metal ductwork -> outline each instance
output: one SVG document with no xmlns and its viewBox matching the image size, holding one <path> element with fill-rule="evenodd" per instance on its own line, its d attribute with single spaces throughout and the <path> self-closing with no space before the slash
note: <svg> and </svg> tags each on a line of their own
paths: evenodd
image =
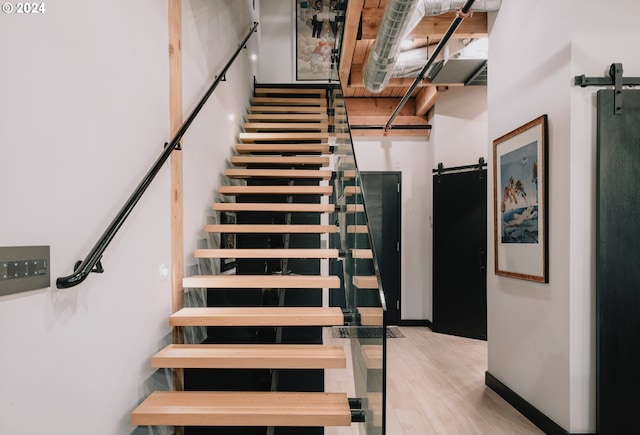
<svg viewBox="0 0 640 435">
<path fill-rule="evenodd" d="M 400 49 L 400 43 L 409 32 L 421 21 L 424 16 L 434 16 L 449 12 L 454 12 L 465 4 L 465 0 L 389 0 L 375 43 L 363 71 L 363 78 L 365 86 L 370 92 L 379 93 L 387 86 L 389 80 L 392 76 Z M 472 10 L 480 12 L 498 11 L 501 5 L 501 0 L 475 0 Z"/>
</svg>

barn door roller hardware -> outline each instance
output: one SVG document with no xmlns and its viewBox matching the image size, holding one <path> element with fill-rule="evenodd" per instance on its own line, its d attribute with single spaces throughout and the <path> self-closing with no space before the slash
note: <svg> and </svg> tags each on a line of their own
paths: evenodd
<svg viewBox="0 0 640 435">
<path fill-rule="evenodd" d="M 459 171 L 472 170 L 477 169 L 479 174 L 479 179 L 482 180 L 483 174 L 482 169 L 488 166 L 483 157 L 479 157 L 478 164 L 467 165 L 447 168 L 444 167 L 443 163 L 438 163 L 437 169 L 433 169 L 433 173 L 438 175 L 437 182 L 440 183 L 440 178 L 444 172 L 455 171 Z"/>
<path fill-rule="evenodd" d="M 623 108 L 622 99 L 623 95 L 622 88 L 624 86 L 636 86 L 640 85 L 640 78 L 623 78 L 623 68 L 622 63 L 613 63 L 610 68 L 609 73 L 609 77 L 585 77 L 585 75 L 575 76 L 574 80 L 574 84 L 582 87 L 591 86 L 614 86 L 615 91 L 614 96 L 614 113 L 618 115 L 622 114 Z"/>
</svg>

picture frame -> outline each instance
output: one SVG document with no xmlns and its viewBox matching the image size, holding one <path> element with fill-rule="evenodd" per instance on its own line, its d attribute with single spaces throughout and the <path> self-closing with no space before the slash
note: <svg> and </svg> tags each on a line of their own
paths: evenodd
<svg viewBox="0 0 640 435">
<path fill-rule="evenodd" d="M 339 27 L 337 23 L 344 18 L 345 0 L 294 0 L 295 42 L 294 52 L 295 60 L 295 71 L 296 81 L 329 81 L 331 77 L 331 70 L 333 51 Z M 319 21 L 316 17 L 320 17 Z"/>
<path fill-rule="evenodd" d="M 220 249 L 236 249 L 236 233 L 220 233 Z M 220 268 L 221 272 L 225 272 L 235 268 L 237 266 L 237 262 L 235 258 L 220 258 Z M 227 212 L 221 212 L 220 218 L 221 224 L 237 224 L 237 217 L 235 213 Z"/>
<path fill-rule="evenodd" d="M 548 120 L 545 114 L 510 132 L 493 141 L 494 244 L 495 260 L 495 275 L 515 278 L 543 283 L 548 283 L 548 209 L 547 200 L 548 194 L 547 171 L 548 139 Z"/>
</svg>

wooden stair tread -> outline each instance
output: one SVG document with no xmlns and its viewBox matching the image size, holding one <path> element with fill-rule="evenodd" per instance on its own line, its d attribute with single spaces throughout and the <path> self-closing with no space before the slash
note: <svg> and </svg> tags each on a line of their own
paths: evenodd
<svg viewBox="0 0 640 435">
<path fill-rule="evenodd" d="M 302 194 L 321 195 L 331 195 L 333 191 L 333 186 L 290 186 L 286 185 L 276 186 L 266 186 L 262 185 L 256 186 L 243 186 L 220 186 L 219 192 L 224 195 L 260 194 L 275 195 L 298 195 Z"/>
<path fill-rule="evenodd" d="M 290 249 L 285 248 L 279 249 L 268 248 L 262 249 L 250 249 L 244 248 L 242 249 L 197 249 L 194 254 L 195 258 L 257 258 L 261 259 L 272 258 L 297 258 L 301 259 L 312 258 L 339 258 L 339 253 L 338 249 Z"/>
<path fill-rule="evenodd" d="M 329 134 L 325 132 L 262 132 L 258 133 L 242 132 L 239 135 L 239 139 L 245 142 L 266 141 L 284 141 L 307 140 L 319 140 L 324 142 L 328 141 Z"/>
<path fill-rule="evenodd" d="M 286 153 L 290 154 L 313 153 L 317 153 L 326 154 L 330 152 L 330 145 L 325 143 L 321 144 L 278 144 L 274 143 L 266 144 L 250 144 L 236 144 L 235 148 L 237 152 L 242 154 L 251 153 Z"/>
<path fill-rule="evenodd" d="M 364 357 L 365 364 L 368 369 L 382 369 L 383 363 L 383 345 L 362 345 L 362 350 Z"/>
<path fill-rule="evenodd" d="M 357 194 L 361 194 L 361 187 L 359 186 L 348 186 L 344 188 L 344 192 L 346 196 L 349 196 Z"/>
<path fill-rule="evenodd" d="M 326 233 L 336 233 L 337 229 L 336 225 L 310 225 L 280 224 L 276 225 L 266 224 L 211 224 L 204 227 L 204 232 L 235 233 L 309 233 L 313 234 Z"/>
<path fill-rule="evenodd" d="M 347 204 L 347 205 L 346 209 L 347 213 L 358 213 L 363 212 L 365 211 L 364 206 L 363 204 Z"/>
<path fill-rule="evenodd" d="M 383 409 L 382 402 L 383 404 L 382 396 L 382 392 L 367 392 L 369 407 L 373 415 L 373 421 L 372 423 L 374 427 L 382 427 L 382 419 Z"/>
<path fill-rule="evenodd" d="M 361 289 L 378 289 L 378 283 L 377 276 L 373 275 L 374 276 L 353 276 L 352 281 L 354 286 Z"/>
<path fill-rule="evenodd" d="M 328 122 L 310 123 L 296 123 L 274 122 L 247 122 L 243 124 L 244 131 L 249 132 L 274 130 L 291 131 L 289 130 L 299 131 L 309 131 L 307 130 L 316 131 L 327 131 L 328 127 Z"/>
<path fill-rule="evenodd" d="M 346 170 L 342 171 L 342 178 L 346 180 L 349 179 L 354 179 L 356 176 L 356 170 Z"/>
<path fill-rule="evenodd" d="M 353 249 L 351 250 L 352 254 L 352 258 L 363 259 L 373 259 L 373 253 L 372 249 Z"/>
<path fill-rule="evenodd" d="M 347 232 L 350 233 L 357 233 L 364 234 L 368 233 L 368 226 L 366 225 L 348 225 L 347 228 Z"/>
<path fill-rule="evenodd" d="M 322 96 L 324 97 L 326 94 L 326 89 L 316 88 L 297 88 L 275 87 L 256 87 L 254 91 L 254 95 L 277 94 L 277 93 L 284 94 L 312 94 Z"/>
<path fill-rule="evenodd" d="M 297 169 L 239 169 L 227 168 L 224 173 L 227 177 L 234 178 L 302 178 L 323 179 L 327 180 L 332 178 L 333 172 L 329 170 Z"/>
<path fill-rule="evenodd" d="M 296 106 L 292 105 L 286 106 L 279 106 L 257 105 L 251 105 L 249 111 L 252 113 L 313 113 L 326 114 L 327 112 L 326 107 L 314 106 Z"/>
<path fill-rule="evenodd" d="M 170 316 L 170 326 L 177 326 L 300 326 L 342 326 L 344 322 L 342 310 L 337 307 L 207 307 L 195 308 L 191 307 L 181 309 Z"/>
<path fill-rule="evenodd" d="M 360 316 L 360 324 L 364 326 L 383 326 L 383 312 L 382 308 L 378 307 L 359 307 L 358 312 Z"/>
<path fill-rule="evenodd" d="M 313 369 L 346 368 L 346 357 L 342 346 L 332 345 L 304 344 L 173 344 L 164 348 L 152 357 L 152 367 L 157 368 L 232 368 L 271 369 Z"/>
<path fill-rule="evenodd" d="M 326 108 L 327 102 L 325 98 L 317 97 L 279 97 L 259 96 L 252 99 L 252 106 L 259 105 L 272 105 L 299 106 L 297 105 L 306 106 L 316 106 Z"/>
<path fill-rule="evenodd" d="M 335 276 L 298 275 L 198 275 L 184 278 L 183 279 L 183 288 L 287 288 L 340 288 L 340 278 Z"/>
<path fill-rule="evenodd" d="M 245 392 L 171 391 L 155 391 L 131 413 L 131 424 L 143 426 L 243 426 L 347 426 L 351 425 L 351 414 L 347 397 L 345 393 L 281 392 Z"/>
<path fill-rule="evenodd" d="M 243 155 L 239 155 L 230 157 L 230 163 L 237 166 L 256 164 L 263 165 L 303 165 L 328 166 L 330 162 L 330 157 L 322 156 L 281 156 L 277 155 L 271 156 L 255 155 L 257 156 Z"/>
<path fill-rule="evenodd" d="M 213 210 L 218 211 L 253 211 L 276 212 L 316 212 L 323 213 L 335 211 L 335 206 L 332 204 L 315 204 L 293 203 L 234 203 L 214 203 Z"/>
<path fill-rule="evenodd" d="M 328 115 L 325 113 L 302 113 L 298 114 L 280 113 L 251 113 L 246 115 L 246 119 L 251 122 L 262 121 L 271 121 L 294 122 L 328 122 Z"/>
</svg>

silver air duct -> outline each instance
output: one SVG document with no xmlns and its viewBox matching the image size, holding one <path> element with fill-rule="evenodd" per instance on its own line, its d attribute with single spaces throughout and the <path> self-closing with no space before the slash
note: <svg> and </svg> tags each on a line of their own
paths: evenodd
<svg viewBox="0 0 640 435">
<path fill-rule="evenodd" d="M 374 93 L 380 93 L 387 85 L 389 80 L 392 76 L 400 49 L 400 43 L 409 32 L 421 21 L 424 16 L 434 16 L 449 12 L 454 12 L 465 4 L 465 0 L 389 0 L 385 13 L 372 50 L 363 71 L 363 79 L 366 89 Z M 479 12 L 498 11 L 501 5 L 501 0 L 475 0 L 472 10 Z"/>
</svg>

